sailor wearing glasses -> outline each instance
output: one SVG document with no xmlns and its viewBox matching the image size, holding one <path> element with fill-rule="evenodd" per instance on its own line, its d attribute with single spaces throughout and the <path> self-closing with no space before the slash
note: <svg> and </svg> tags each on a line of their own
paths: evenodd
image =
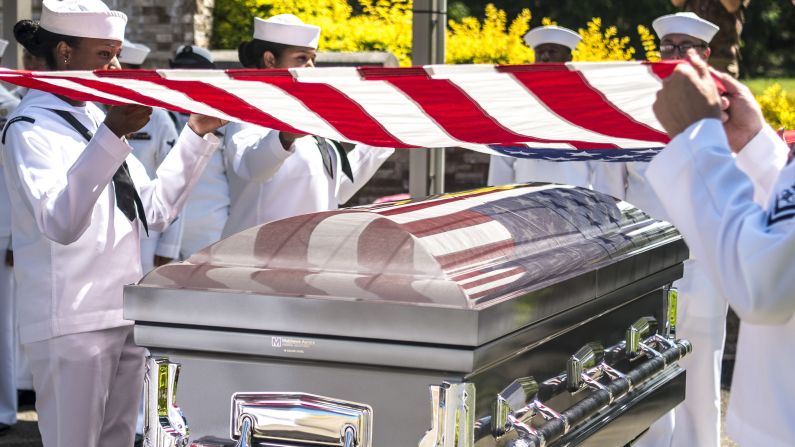
<svg viewBox="0 0 795 447">
<path fill-rule="evenodd" d="M 679 290 L 677 321 L 677 337 L 690 340 L 695 348 L 693 354 L 680 363 L 687 371 L 687 399 L 670 414 L 651 427 L 648 433 L 641 438 L 637 445 L 661 447 L 685 446 L 720 447 L 720 391 L 721 361 L 725 335 L 726 300 L 709 280 L 699 262 L 692 258 L 685 263 L 683 278 L 674 284 Z M 651 24 L 660 39 L 661 56 L 665 60 L 684 59 L 689 48 L 695 49 L 704 60 L 708 60 L 710 54 L 709 43 L 720 28 L 690 12 L 661 16 Z M 669 219 L 655 193 L 644 177 L 648 164 L 641 161 L 614 165 L 595 171 L 594 189 L 607 193 L 631 203 L 658 219 L 665 220 Z"/>
</svg>

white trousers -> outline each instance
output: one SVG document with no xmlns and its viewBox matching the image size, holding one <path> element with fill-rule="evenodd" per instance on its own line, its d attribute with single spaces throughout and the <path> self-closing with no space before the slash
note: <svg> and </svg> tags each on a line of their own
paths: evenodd
<svg viewBox="0 0 795 447">
<path fill-rule="evenodd" d="M 680 287 L 678 311 L 677 338 L 689 340 L 693 346 L 693 352 L 678 363 L 686 370 L 686 398 L 673 412 L 673 417 L 669 414 L 658 421 L 650 429 L 635 445 L 639 447 L 720 447 L 720 389 L 722 356 L 725 339 L 725 325 L 727 309 L 727 303 L 712 286 L 706 276 L 695 263 L 690 262 L 685 265 L 685 277 L 676 285 Z"/>
<path fill-rule="evenodd" d="M 15 361 L 17 341 L 15 334 L 15 312 L 13 288 L 13 270 L 5 265 L 5 249 L 0 257 L 0 423 L 11 425 L 16 424 L 17 404 L 16 365 Z"/>
<path fill-rule="evenodd" d="M 133 445 L 137 408 L 141 394 L 144 372 L 144 349 L 133 343 L 132 326 L 67 335 L 23 345 L 31 366 L 37 398 L 36 407 L 39 418 L 39 427 L 44 447 L 116 447 Z"/>
</svg>

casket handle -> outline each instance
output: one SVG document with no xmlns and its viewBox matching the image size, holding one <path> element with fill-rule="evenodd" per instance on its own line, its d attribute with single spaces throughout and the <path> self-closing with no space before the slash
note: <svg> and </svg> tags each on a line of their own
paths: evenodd
<svg viewBox="0 0 795 447">
<path fill-rule="evenodd" d="M 146 373 L 144 379 L 144 445 L 148 447 L 183 447 L 188 445 L 189 439 L 189 430 L 187 422 L 181 410 L 176 404 L 176 393 L 180 367 L 179 363 L 172 362 L 166 357 L 148 357 L 146 363 Z"/>
<path fill-rule="evenodd" d="M 594 342 L 590 342 L 583 346 L 572 356 L 568 359 L 566 373 L 567 386 L 570 392 L 576 392 L 581 388 L 584 382 L 594 386 L 597 382 L 585 372 L 604 362 L 605 352 L 604 348 L 600 343 Z"/>
<path fill-rule="evenodd" d="M 306 446 L 372 447 L 372 408 L 368 405 L 304 393 L 260 392 L 262 393 L 235 393 L 232 398 L 231 429 L 231 437 L 238 440 L 236 447 L 249 447 L 254 442 L 262 442 L 275 446 Z"/>
<path fill-rule="evenodd" d="M 629 357 L 634 357 L 640 354 L 642 350 L 642 341 L 651 335 L 656 333 L 658 325 L 657 321 L 654 317 L 646 316 L 638 319 L 626 330 L 626 352 Z"/>
</svg>

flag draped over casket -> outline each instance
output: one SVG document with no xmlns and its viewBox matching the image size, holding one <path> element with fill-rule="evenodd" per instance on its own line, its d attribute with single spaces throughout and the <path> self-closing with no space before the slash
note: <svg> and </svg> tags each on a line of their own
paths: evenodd
<svg viewBox="0 0 795 447">
<path fill-rule="evenodd" d="M 399 148 L 430 147 L 461 147 L 487 153 L 559 161 L 596 159 L 616 161 L 648 160 L 669 140 L 653 113 L 652 106 L 663 79 L 673 73 L 674 63 L 612 62 L 501 66 L 485 65 L 436 65 L 406 68 L 354 67 L 269 70 L 138 70 L 42 72 L 0 71 L 1 81 L 81 99 L 111 104 L 142 104 L 182 112 L 194 112 L 296 133 L 312 134 L 336 140 Z"/>
</svg>

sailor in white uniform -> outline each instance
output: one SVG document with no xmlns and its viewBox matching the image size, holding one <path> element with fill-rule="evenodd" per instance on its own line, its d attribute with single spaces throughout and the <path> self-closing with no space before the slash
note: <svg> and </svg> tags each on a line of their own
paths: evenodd
<svg viewBox="0 0 795 447">
<path fill-rule="evenodd" d="M 335 209 L 352 197 L 354 193 L 366 183 L 385 160 L 393 153 L 393 149 L 376 148 L 358 144 L 349 154 L 336 142 L 309 135 L 298 135 L 257 126 L 234 123 L 228 126 L 223 145 L 230 187 L 231 205 L 229 218 L 223 232 L 224 237 L 259 224 L 300 214 Z M 320 27 L 304 24 L 294 15 L 282 14 L 263 20 L 255 17 L 254 39 L 239 46 L 239 55 L 243 66 L 261 68 L 282 68 L 313 67 L 320 33 Z"/>
<path fill-rule="evenodd" d="M 151 180 L 155 178 L 157 169 L 177 140 L 178 131 L 168 112 L 162 109 L 154 108 L 148 123 L 138 131 L 127 135 L 127 141 L 133 149 L 133 154 L 143 165 Z M 179 258 L 182 238 L 184 219 L 178 218 L 162 233 L 153 230 L 149 232 L 149 236 L 142 239 L 141 244 L 141 255 L 142 269 L 145 274 L 153 269 Z M 145 45 L 125 40 L 122 47 L 122 51 L 118 58 L 122 68 L 127 69 L 135 69 L 140 68 L 151 50 Z"/>
<path fill-rule="evenodd" d="M 781 156 L 788 149 L 765 123 L 759 107 L 748 89 L 728 75 L 718 75 L 725 86 L 730 105 L 721 122 L 718 91 L 705 63 L 691 50 L 689 56 L 692 66 L 680 66 L 667 81 L 654 106 L 657 117 L 673 140 L 651 163 L 645 175 L 672 221 L 683 234 L 692 252 L 704 265 L 707 275 L 727 299 L 740 318 L 741 326 L 730 401 L 726 421 L 728 434 L 740 446 L 788 447 L 795 445 L 795 384 L 791 379 L 795 366 L 795 298 L 795 276 L 793 258 L 795 251 L 795 164 L 784 165 Z"/>
<path fill-rule="evenodd" d="M 223 229 L 229 215 L 230 197 L 226 168 L 224 160 L 224 149 L 222 145 L 213 155 L 199 181 L 191 193 L 186 204 L 181 218 L 184 226 L 180 255 L 181 259 L 186 259 L 194 253 L 220 240 Z M 188 69 L 211 69 L 215 68 L 212 55 L 207 49 L 194 45 L 182 45 L 177 49 L 174 59 L 170 61 L 171 68 Z M 188 115 L 175 112 L 168 112 L 179 129 L 186 122 Z M 216 136 L 222 139 L 228 125 L 216 130 Z"/>
<path fill-rule="evenodd" d="M 17 347 L 15 308 L 13 276 L 13 254 L 11 250 L 11 208 L 8 194 L 2 172 L 0 172 L 0 436 L 6 433 L 12 425 L 16 424 L 17 406 L 17 390 L 16 353 Z M 20 100 L 0 85 L 0 124 L 5 125 L 8 117 L 18 106 Z M 0 59 L 9 42 L 0 38 Z M 2 164 L 0 158 L 0 170 Z"/>
<path fill-rule="evenodd" d="M 163 230 L 179 212 L 189 192 L 218 143 L 211 131 L 223 123 L 216 119 L 195 115 L 158 169 L 156 180 L 151 180 L 122 137 L 143 127 L 152 110 L 139 106 L 111 107 L 106 117 L 93 103 L 78 102 L 40 91 L 29 91 L 3 130 L 3 166 L 13 211 L 12 229 L 20 334 L 33 374 L 39 425 L 44 447 L 132 446 L 135 417 L 143 380 L 143 349 L 133 343 L 131 323 L 122 316 L 122 287 L 141 278 L 140 234 L 148 228 Z M 98 0 L 44 0 L 40 22 L 22 20 L 13 27 L 16 39 L 36 56 L 44 57 L 52 70 L 86 70 L 107 68 L 121 49 L 127 17 Z"/>
<path fill-rule="evenodd" d="M 679 363 L 687 370 L 687 395 L 685 401 L 670 414 L 654 425 L 638 443 L 640 447 L 698 446 L 720 447 L 720 386 L 727 306 L 725 295 L 707 276 L 706 268 L 692 251 L 691 258 L 685 262 L 683 278 L 674 284 L 679 290 L 676 337 L 689 340 L 694 346 L 694 352 Z M 657 219 L 669 220 L 669 216 L 644 176 L 649 163 L 634 162 L 607 165 L 595 173 L 594 189 L 613 195 L 638 207 Z M 653 27 L 660 40 L 661 56 L 666 60 L 682 59 L 689 49 L 693 49 L 706 59 L 710 53 L 708 44 L 718 31 L 719 27 L 691 13 L 678 13 L 660 17 L 653 22 Z M 696 200 L 691 196 L 681 196 L 682 203 Z"/>
<path fill-rule="evenodd" d="M 590 188 L 592 179 L 592 164 L 585 161 L 557 162 L 492 155 L 490 161 L 488 181 L 489 185 L 500 185 L 535 181 L 567 184 Z M 572 60 L 572 52 L 581 40 L 579 34 L 566 28 L 555 26 L 542 26 L 529 31 L 524 37 L 526 44 L 534 50 L 536 63 L 564 63 Z"/>
</svg>

